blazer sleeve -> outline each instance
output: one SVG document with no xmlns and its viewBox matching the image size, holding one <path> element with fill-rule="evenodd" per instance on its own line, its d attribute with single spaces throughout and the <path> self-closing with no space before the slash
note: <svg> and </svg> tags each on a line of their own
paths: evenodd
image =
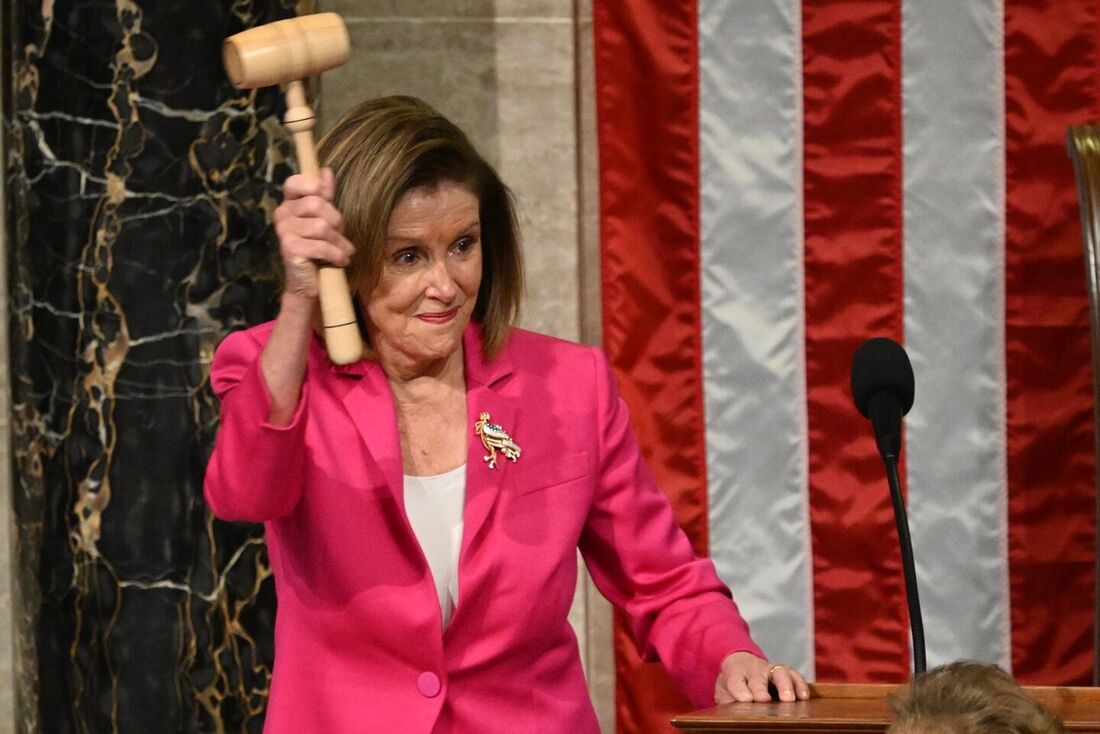
<svg viewBox="0 0 1100 734">
<path fill-rule="evenodd" d="M 592 578 L 602 593 L 628 616 L 639 654 L 647 661 L 661 660 L 678 686 L 696 707 L 713 706 L 715 685 L 723 658 L 734 652 L 743 651 L 765 657 L 750 636 L 749 629 L 710 560 L 696 557 L 686 536 L 676 522 L 670 503 L 655 483 L 642 457 L 637 439 L 630 425 L 628 410 L 618 393 L 608 362 L 600 350 L 593 350 L 599 440 L 596 492 L 581 539 L 581 550 Z"/>
<path fill-rule="evenodd" d="M 290 513 L 298 502 L 304 485 L 306 450 L 304 446 L 308 395 L 308 378 L 304 383 L 296 411 L 289 425 L 279 426 L 267 423 L 271 405 L 271 398 L 260 367 L 260 355 L 264 345 L 253 330 L 232 333 L 225 339 L 216 351 L 211 370 L 211 384 L 221 403 L 220 425 L 204 480 L 204 496 L 213 513 L 221 519 L 259 522 L 276 519 Z"/>
</svg>

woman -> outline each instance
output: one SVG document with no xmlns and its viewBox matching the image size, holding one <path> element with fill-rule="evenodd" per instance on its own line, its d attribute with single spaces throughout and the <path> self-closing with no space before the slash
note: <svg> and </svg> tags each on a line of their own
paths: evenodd
<svg viewBox="0 0 1100 734">
<path fill-rule="evenodd" d="M 275 665 L 266 732 L 598 732 L 567 614 L 574 594 L 578 546 L 600 591 L 629 615 L 641 654 L 662 661 L 694 704 L 768 699 L 769 679 L 785 701 L 809 696 L 798 673 L 766 662 L 709 561 L 696 558 L 646 469 L 606 361 L 599 351 L 513 328 L 522 288 L 522 263 L 510 194 L 459 129 L 418 99 L 395 97 L 366 102 L 342 118 L 320 143 L 321 181 L 291 176 L 275 219 L 287 280 L 277 320 L 227 337 L 215 356 L 211 379 L 222 404 L 222 423 L 204 486 L 207 502 L 222 519 L 264 521 L 278 598 Z M 317 261 L 346 266 L 368 348 L 363 361 L 342 368 L 330 363 L 316 334 Z"/>
</svg>

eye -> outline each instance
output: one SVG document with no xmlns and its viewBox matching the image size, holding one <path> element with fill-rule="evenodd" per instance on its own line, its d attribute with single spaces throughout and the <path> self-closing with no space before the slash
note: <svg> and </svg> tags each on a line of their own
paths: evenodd
<svg viewBox="0 0 1100 734">
<path fill-rule="evenodd" d="M 458 239 L 452 247 L 456 253 L 463 254 L 473 250 L 479 241 L 477 237 L 469 236 Z"/>
<path fill-rule="evenodd" d="M 393 262 L 398 265 L 411 265 L 416 263 L 419 257 L 418 253 L 413 249 L 409 248 L 397 252 L 393 257 Z"/>
</svg>

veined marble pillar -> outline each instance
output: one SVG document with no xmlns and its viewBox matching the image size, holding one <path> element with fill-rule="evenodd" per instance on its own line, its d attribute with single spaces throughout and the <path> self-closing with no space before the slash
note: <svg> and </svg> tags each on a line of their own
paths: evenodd
<svg viewBox="0 0 1100 734">
<path fill-rule="evenodd" d="M 200 487 L 219 412 L 207 380 L 212 349 L 227 332 L 272 317 L 279 288 L 276 251 L 267 221 L 290 167 L 286 142 L 274 116 L 281 102 L 275 89 L 240 94 L 226 81 L 219 58 L 223 37 L 252 25 L 292 15 L 304 2 L 186 0 L 12 2 L 5 18 L 12 64 L 7 183 L 10 210 L 6 252 L 10 272 L 13 486 L 16 538 L 17 699 L 20 732 L 260 732 L 272 661 L 273 589 L 259 526 L 216 523 L 204 507 Z"/>
</svg>

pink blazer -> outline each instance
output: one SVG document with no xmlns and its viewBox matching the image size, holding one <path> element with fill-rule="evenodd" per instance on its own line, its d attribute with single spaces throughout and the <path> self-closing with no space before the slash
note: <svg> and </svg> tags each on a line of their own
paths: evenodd
<svg viewBox="0 0 1100 734">
<path fill-rule="evenodd" d="M 205 496 L 214 513 L 225 520 L 264 521 L 278 600 L 275 636 L 276 655 L 265 733 L 335 732 L 599 734 L 568 615 L 577 579 L 576 551 L 579 547 L 598 589 L 629 616 L 636 645 L 647 659 L 660 659 L 696 706 L 711 705 L 720 661 L 733 651 L 762 655 L 709 560 L 696 558 L 648 471 L 602 352 L 518 329 L 496 360 L 483 361 L 479 328 L 472 324 L 464 340 L 470 433 L 463 537 L 458 570 L 458 606 L 444 633 L 433 580 L 403 509 L 403 470 L 391 392 L 379 366 L 366 362 L 338 368 L 328 361 L 319 340 L 312 345 L 300 404 L 290 426 L 268 426 L 269 396 L 259 369 L 259 354 L 272 329 L 269 323 L 228 337 L 216 352 L 212 383 L 222 402 L 221 425 L 206 475 Z M 515 464 L 501 456 L 494 470 L 482 458 L 486 451 L 472 429 L 482 411 L 507 430 L 523 452 Z"/>
</svg>

